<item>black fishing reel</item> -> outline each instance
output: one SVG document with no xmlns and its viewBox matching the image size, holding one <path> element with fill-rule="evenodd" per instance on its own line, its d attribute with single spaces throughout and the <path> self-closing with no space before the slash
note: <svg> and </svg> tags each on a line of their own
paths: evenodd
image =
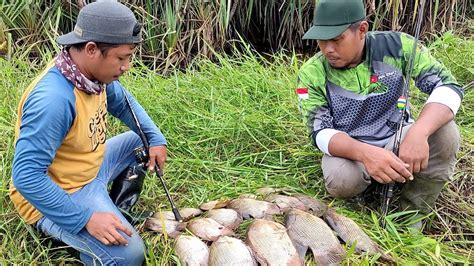
<svg viewBox="0 0 474 266">
<path fill-rule="evenodd" d="M 149 158 L 148 155 L 148 154 L 144 147 L 139 147 L 135 149 L 134 148 L 134 153 L 136 160 L 137 164 L 141 164 L 146 165 L 146 162 L 147 164 Z"/>
</svg>

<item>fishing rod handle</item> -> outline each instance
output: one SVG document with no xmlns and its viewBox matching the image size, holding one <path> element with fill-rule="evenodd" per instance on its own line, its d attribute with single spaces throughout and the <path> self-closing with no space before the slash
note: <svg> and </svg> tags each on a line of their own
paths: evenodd
<svg viewBox="0 0 474 266">
<path fill-rule="evenodd" d="M 176 220 L 177 221 L 181 222 L 182 220 L 182 218 L 174 202 L 168 189 L 165 181 L 163 176 L 163 172 L 161 170 L 158 166 L 159 165 L 155 165 L 155 173 L 159 178 L 161 183 L 169 202 L 170 202 L 171 207 Z"/>
</svg>

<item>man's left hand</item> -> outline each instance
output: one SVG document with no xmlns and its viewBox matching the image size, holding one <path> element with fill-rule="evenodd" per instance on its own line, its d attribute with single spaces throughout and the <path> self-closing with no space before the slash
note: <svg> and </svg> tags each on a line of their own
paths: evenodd
<svg viewBox="0 0 474 266">
<path fill-rule="evenodd" d="M 158 146 L 154 146 L 149 148 L 149 157 L 148 168 L 150 171 L 154 171 L 156 163 L 157 163 L 159 168 L 162 172 L 164 171 L 165 163 L 167 155 L 167 149 L 165 145 L 162 145 Z"/>
<path fill-rule="evenodd" d="M 418 173 L 423 170 L 427 168 L 428 164 L 429 155 L 429 151 L 428 136 L 418 131 L 412 126 L 408 132 L 406 136 L 400 145 L 399 158 L 404 162 L 409 165 L 409 170 L 414 174 Z"/>
</svg>

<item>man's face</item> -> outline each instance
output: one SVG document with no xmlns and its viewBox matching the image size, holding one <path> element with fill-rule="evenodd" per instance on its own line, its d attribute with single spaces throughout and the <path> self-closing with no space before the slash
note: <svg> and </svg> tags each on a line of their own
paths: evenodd
<svg viewBox="0 0 474 266">
<path fill-rule="evenodd" d="M 129 44 L 123 44 L 116 47 L 109 49 L 106 54 L 103 54 L 98 48 L 96 52 L 98 53 L 92 59 L 92 64 L 91 68 L 94 79 L 106 84 L 118 79 L 122 75 L 129 69 L 130 65 L 130 60 L 135 50 L 135 45 Z"/>
<path fill-rule="evenodd" d="M 330 65 L 334 68 L 340 68 L 353 67 L 357 66 L 360 62 L 365 40 L 365 34 L 366 30 L 362 29 L 353 30 L 349 28 L 336 38 L 329 40 L 317 40 L 318 44 L 322 52 L 328 61 Z"/>
</svg>

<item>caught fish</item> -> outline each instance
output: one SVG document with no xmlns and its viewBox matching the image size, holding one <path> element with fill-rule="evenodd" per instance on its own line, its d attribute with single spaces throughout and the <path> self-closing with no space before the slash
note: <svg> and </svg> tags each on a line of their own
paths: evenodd
<svg viewBox="0 0 474 266">
<path fill-rule="evenodd" d="M 147 229 L 164 234 L 166 234 L 170 237 L 173 238 L 177 237 L 180 233 L 180 232 L 186 228 L 186 223 L 180 222 L 174 220 L 160 219 L 154 218 L 150 217 L 152 218 L 147 218 L 144 225 Z"/>
<path fill-rule="evenodd" d="M 249 226 L 248 231 L 247 242 L 253 251 L 258 262 L 263 265 L 303 265 L 298 253 L 286 231 L 286 228 L 280 224 L 275 222 L 259 219 L 257 219 Z"/>
<path fill-rule="evenodd" d="M 230 209 L 222 208 L 224 209 L 216 209 L 210 210 L 206 213 L 206 217 L 214 220 L 226 227 L 232 230 L 236 228 L 241 224 L 243 220 L 241 215 L 237 213 L 237 211 Z"/>
<path fill-rule="evenodd" d="M 346 254 L 346 253 L 339 241 L 327 224 L 321 219 L 309 213 L 296 209 L 292 209 L 287 212 L 285 219 L 285 225 L 288 230 L 288 234 L 293 242 L 298 252 L 302 261 L 309 247 L 312 251 L 317 264 L 318 265 L 340 265 Z"/>
<path fill-rule="evenodd" d="M 234 199 L 229 203 L 228 208 L 234 209 L 236 211 L 245 219 L 256 218 L 254 219 L 268 218 L 275 214 L 280 214 L 280 210 L 277 205 L 264 201 L 246 198 L 242 198 L 238 199 Z"/>
<path fill-rule="evenodd" d="M 184 209 L 179 209 L 179 212 L 183 220 L 183 221 L 187 221 L 193 218 L 202 214 L 203 213 L 200 209 L 194 208 L 182 208 Z M 161 219 L 161 218 L 169 220 L 175 220 L 175 217 L 172 211 L 165 211 L 163 212 L 158 212 L 154 213 L 152 217 L 154 218 Z"/>
<path fill-rule="evenodd" d="M 361 253 L 366 252 L 373 255 L 377 254 L 381 254 L 382 258 L 388 261 L 393 261 L 393 258 L 389 255 L 383 252 L 379 246 L 351 219 L 336 213 L 333 209 L 328 209 L 325 215 L 325 219 L 331 227 L 346 244 L 352 246 L 355 242 L 355 247 L 356 251 Z"/>
<path fill-rule="evenodd" d="M 209 241 L 215 241 L 218 237 L 223 235 L 225 236 L 232 235 L 233 231 L 222 225 L 210 218 L 199 218 L 191 221 L 187 228 L 195 235 L 204 240 Z"/>
<path fill-rule="evenodd" d="M 192 266 L 207 266 L 209 262 L 209 249 L 207 245 L 203 241 L 198 238 L 194 236 L 187 236 L 181 235 L 176 238 L 175 252 L 179 259 L 183 265 Z"/>
<path fill-rule="evenodd" d="M 260 195 L 264 197 L 270 194 L 277 193 L 279 193 L 285 191 L 284 189 L 278 188 L 267 187 L 263 187 L 263 188 L 258 189 L 254 192 L 258 195 Z"/>
<path fill-rule="evenodd" d="M 300 200 L 306 207 L 308 212 L 309 212 L 318 217 L 320 217 L 326 212 L 327 208 L 325 204 L 318 200 L 303 194 L 298 194 L 294 196 L 294 197 Z"/>
<path fill-rule="evenodd" d="M 294 197 L 283 195 L 274 194 L 270 194 L 264 199 L 267 201 L 275 204 L 279 207 L 281 212 L 283 213 L 287 211 L 292 208 L 294 208 L 302 210 L 307 210 L 305 204 L 298 199 Z"/>
<path fill-rule="evenodd" d="M 243 194 L 239 195 L 238 199 L 239 198 L 246 198 L 257 199 L 257 195 L 252 194 L 248 193 Z"/>
<path fill-rule="evenodd" d="M 200 209 L 205 211 L 213 209 L 217 209 L 226 207 L 228 205 L 229 201 L 230 200 L 212 200 L 214 201 L 207 202 L 200 205 Z"/>
<path fill-rule="evenodd" d="M 210 266 L 230 265 L 249 266 L 256 266 L 257 264 L 253 256 L 252 250 L 239 239 L 225 236 L 221 236 L 214 242 L 212 244 L 210 248 L 209 263 Z"/>
</svg>

